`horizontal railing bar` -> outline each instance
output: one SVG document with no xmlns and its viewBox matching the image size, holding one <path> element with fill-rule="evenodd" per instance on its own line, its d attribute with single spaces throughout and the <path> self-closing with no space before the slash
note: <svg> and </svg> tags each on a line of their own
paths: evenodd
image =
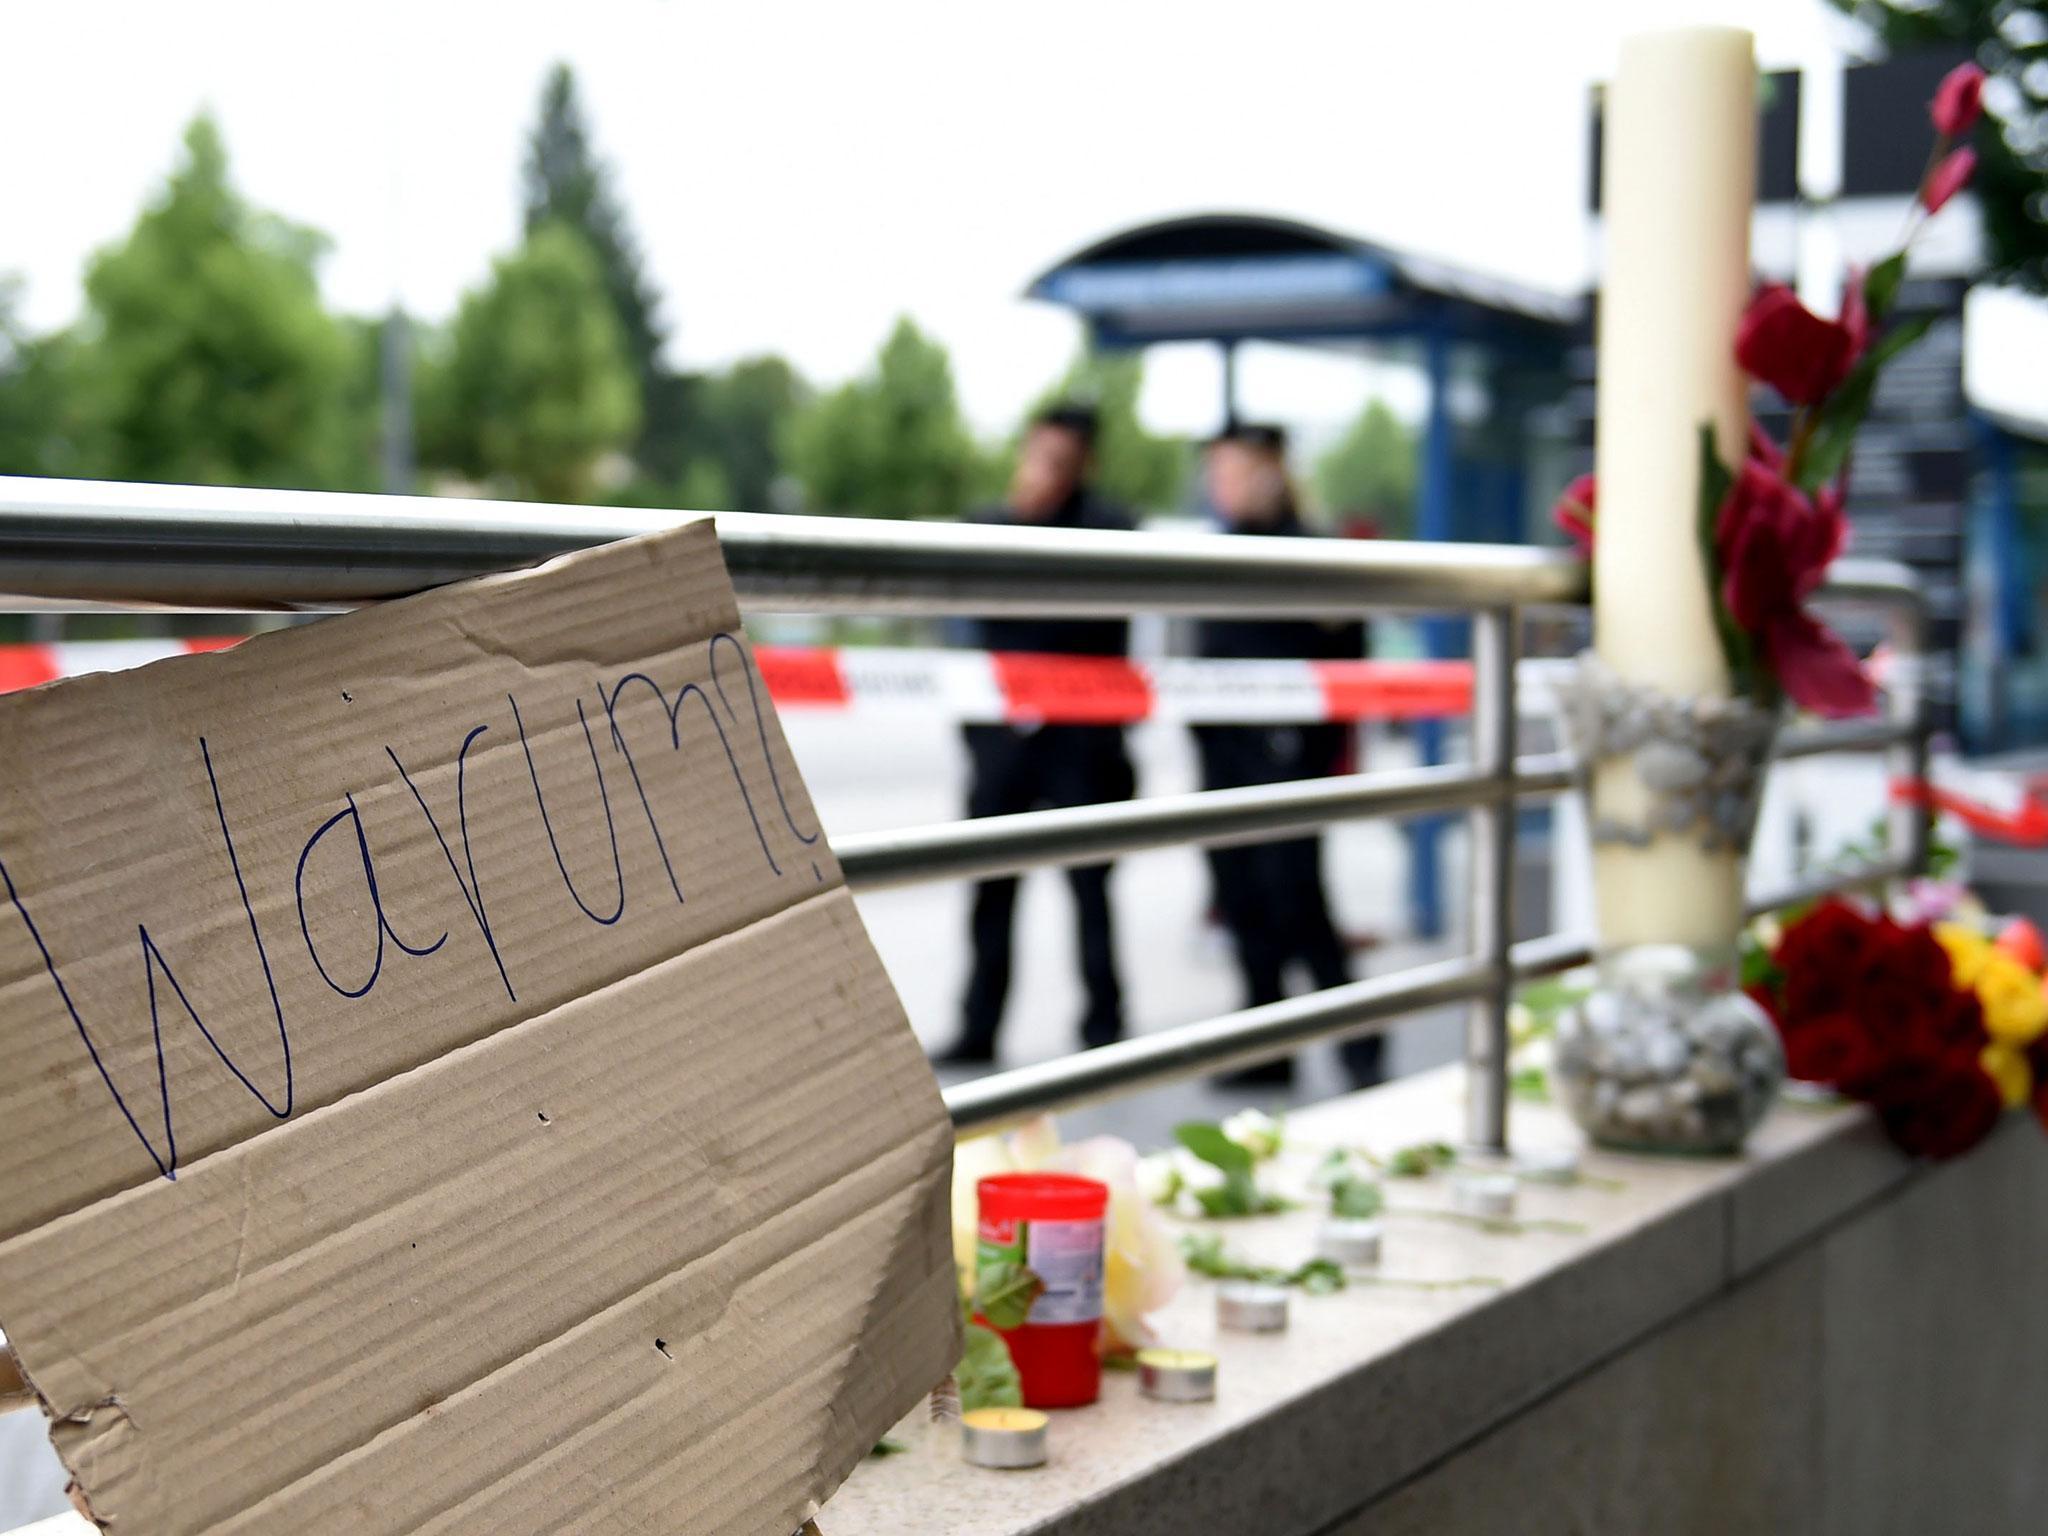
<svg viewBox="0 0 2048 1536">
<path fill-rule="evenodd" d="M 1826 582 L 1818 595 L 1827 600 L 1843 602 L 1873 602 L 1889 607 L 1906 607 L 1918 615 L 1925 615 L 1927 596 L 1912 567 L 1898 561 L 1874 558 L 1848 558 L 1835 561 L 1829 568 Z"/>
<path fill-rule="evenodd" d="M 1598 949 L 1593 941 L 1581 935 L 1554 934 L 1519 942 L 1511 949 L 1511 968 L 1517 981 L 1532 980 L 1577 968 L 1593 962 Z"/>
<path fill-rule="evenodd" d="M 1464 809 L 1482 802 L 1494 792 L 1491 778 L 1463 765 L 1449 765 L 1172 795 L 848 835 L 832 842 L 849 884 L 863 892 L 939 880 L 985 878 L 1044 866 L 1094 863 L 1137 851 L 1183 845 L 1219 846 L 1317 830 L 1335 821 Z M 1574 784 L 1569 760 L 1558 754 L 1524 757 L 1515 782 L 1519 796 L 1561 793 Z"/>
<path fill-rule="evenodd" d="M 963 1083 L 945 1090 L 944 1099 L 957 1131 L 966 1135 L 1000 1129 L 1031 1118 L 1192 1077 L 1224 1072 L 1278 1058 L 1313 1042 L 1373 1032 L 1412 1012 L 1477 998 L 1490 983 L 1485 967 L 1472 956 L 1417 965 L 1347 985 L 1150 1034 Z M 1905 862 L 1894 858 L 1846 871 L 1826 871 L 1746 904 L 1751 916 L 1900 876 Z M 1528 980 L 1584 966 L 1595 958 L 1595 945 L 1582 935 L 1552 934 L 1513 945 L 1512 968 L 1517 980 Z"/>
<path fill-rule="evenodd" d="M 1904 859 L 1894 858 L 1868 863 L 1849 870 L 1827 870 L 1745 902 L 1746 915 L 1751 918 L 1806 902 L 1840 891 L 1857 889 L 1903 877 L 1908 871 Z M 1518 980 L 1534 979 L 1591 964 L 1598 954 L 1594 941 L 1582 935 L 1554 934 L 1518 943 L 1513 949 L 1513 970 Z"/>
<path fill-rule="evenodd" d="M 1776 743 L 1773 755 L 1775 760 L 1786 760 L 1835 753 L 1883 751 L 1906 744 L 1915 738 L 1917 730 L 1907 722 L 1874 721 L 1833 724 L 1801 728 L 1784 732 Z"/>
<path fill-rule="evenodd" d="M 1507 545 L 1248 538 L 1204 533 L 1151 533 L 717 513 L 718 534 L 744 604 L 755 611 L 1082 616 L 1151 611 L 1224 615 L 1351 614 L 1374 608 L 1451 610 L 1493 605 L 1582 603 L 1588 591 L 1584 566 L 1559 550 Z M 357 494 L 144 485 L 0 477 L 0 591 L 29 598 L 195 609 L 347 608 L 677 524 L 698 513 Z"/>
<path fill-rule="evenodd" d="M 1484 967 L 1467 956 L 1428 964 L 1146 1035 L 963 1083 L 944 1091 L 945 1102 L 958 1133 L 977 1133 L 1000 1129 L 1047 1113 L 1195 1077 L 1271 1061 L 1315 1041 L 1365 1034 L 1403 1014 L 1477 997 L 1490 982 Z"/>
<path fill-rule="evenodd" d="M 1881 860 L 1865 861 L 1849 868 L 1824 869 L 1745 903 L 1745 912 L 1751 917 L 1814 901 L 1831 894 L 1870 887 L 1906 877 L 1913 872 L 1904 857 L 1890 857 Z"/>
</svg>

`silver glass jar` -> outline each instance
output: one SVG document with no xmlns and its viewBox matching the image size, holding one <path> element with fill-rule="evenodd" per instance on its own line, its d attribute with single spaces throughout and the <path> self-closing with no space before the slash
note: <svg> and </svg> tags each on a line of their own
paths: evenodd
<svg viewBox="0 0 2048 1536">
<path fill-rule="evenodd" d="M 1734 1153 L 1767 1112 L 1784 1077 L 1783 1052 L 1769 1016 L 1741 991 L 1735 952 L 1700 951 L 1682 945 L 1640 945 L 1611 951 L 1601 958 L 1593 991 L 1558 1016 L 1552 1070 L 1557 1098 L 1593 1141 L 1613 1148 L 1694 1153 Z"/>
</svg>

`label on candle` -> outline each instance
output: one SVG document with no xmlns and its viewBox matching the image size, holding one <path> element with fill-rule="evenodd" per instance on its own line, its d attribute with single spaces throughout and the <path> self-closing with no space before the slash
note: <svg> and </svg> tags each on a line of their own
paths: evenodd
<svg viewBox="0 0 2048 1536">
<path fill-rule="evenodd" d="M 979 1254 L 982 1263 L 1006 1259 L 1026 1265 L 1043 1283 L 1044 1289 L 1032 1305 L 1027 1321 L 1034 1324 L 1078 1324 L 1098 1321 L 1103 1316 L 1104 1254 L 1105 1223 L 1098 1219 L 1085 1221 L 1025 1220 L 981 1223 Z"/>
</svg>

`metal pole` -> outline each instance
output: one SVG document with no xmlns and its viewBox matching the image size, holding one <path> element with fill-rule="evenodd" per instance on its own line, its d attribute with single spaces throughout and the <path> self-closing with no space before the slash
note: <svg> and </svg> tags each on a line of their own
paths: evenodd
<svg viewBox="0 0 2048 1536">
<path fill-rule="evenodd" d="M 1269 840 L 1277 834 L 1314 832 L 1343 819 L 1399 816 L 1479 805 L 1496 794 L 1496 781 L 1462 766 L 1409 769 L 1052 809 L 837 837 L 831 843 L 849 885 L 862 892 L 932 881 L 989 878 L 1043 866 L 1093 863 L 1146 849 L 1181 845 L 1214 846 Z M 1562 793 L 1576 783 L 1572 763 L 1562 755 L 1532 756 L 1518 764 L 1514 790 L 1523 797 Z"/>
<path fill-rule="evenodd" d="M 1933 808 L 1920 794 L 1929 784 L 1929 751 L 1931 730 L 1926 687 L 1928 627 L 1924 610 L 1916 605 L 1901 613 L 1894 622 L 1901 639 L 1888 689 L 1891 713 L 1907 738 L 1886 756 L 1892 798 L 1889 809 L 1889 839 L 1893 856 L 1908 878 L 1926 873 L 1932 838 Z"/>
<path fill-rule="evenodd" d="M 1474 769 L 1492 781 L 1493 795 L 1470 813 L 1471 952 L 1488 976 L 1486 990 L 1472 1004 L 1467 1027 L 1467 1141 L 1476 1146 L 1504 1151 L 1507 1144 L 1508 1084 L 1508 1015 L 1513 989 L 1513 902 L 1516 808 L 1514 770 L 1517 719 L 1516 678 L 1519 614 L 1513 608 L 1488 608 L 1475 615 L 1473 635 L 1474 687 L 1472 730 Z"/>
<path fill-rule="evenodd" d="M 719 512 L 716 530 L 744 607 L 758 611 L 1081 617 L 1156 611 L 1217 617 L 1303 615 L 1355 618 L 1362 608 L 1441 611 L 1504 603 L 1573 603 L 1586 597 L 1585 570 L 1561 551 L 1516 547 L 1013 527 Z M 0 591 L 6 598 L 206 609 L 349 607 L 677 525 L 693 513 L 330 493 L 0 478 Z"/>
</svg>

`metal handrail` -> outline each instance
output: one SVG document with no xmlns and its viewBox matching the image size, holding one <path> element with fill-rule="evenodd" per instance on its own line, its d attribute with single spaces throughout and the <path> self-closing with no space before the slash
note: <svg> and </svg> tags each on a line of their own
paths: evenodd
<svg viewBox="0 0 2048 1536">
<path fill-rule="evenodd" d="M 715 515 L 720 541 L 742 601 L 754 611 L 1085 616 L 1147 611 L 1229 615 L 1354 614 L 1362 608 L 1454 610 L 1494 604 L 1570 604 L 1586 597 L 1585 569 L 1560 551 L 1520 547 L 1364 541 L 1249 540 L 1216 535 L 980 526 L 720 512 Z M 350 607 L 664 528 L 696 514 L 334 493 L 149 486 L 0 477 L 0 593 L 41 603 L 72 601 L 177 609 L 262 611 Z"/>
<path fill-rule="evenodd" d="M 1155 798 L 844 837 L 833 844 L 851 886 L 869 891 L 923 880 L 976 878 L 1184 843 L 1218 844 L 1312 831 L 1340 819 L 1462 809 L 1474 819 L 1472 953 L 1129 1040 L 948 1089 L 945 1102 L 963 1133 L 1172 1080 L 1277 1058 L 1310 1042 L 1367 1032 L 1419 1007 L 1471 1003 L 1468 1139 L 1501 1147 L 1507 1138 L 1507 1007 L 1514 982 L 1586 963 L 1591 943 L 1567 934 L 1510 944 L 1515 808 L 1520 797 L 1558 793 L 1576 782 L 1569 759 L 1516 755 L 1516 640 L 1523 609 L 1585 602 L 1586 570 L 1563 553 L 1521 547 L 1301 540 L 881 522 L 717 513 L 717 532 L 744 606 L 754 611 L 1094 616 L 1146 611 L 1232 616 L 1352 615 L 1372 609 L 1474 613 L 1474 763 Z M 0 605 L 263 611 L 345 608 L 671 526 L 692 514 L 322 493 L 0 479 Z M 1780 759 L 1840 751 L 1890 751 L 1901 774 L 1925 776 L 1928 730 L 1913 668 L 1894 686 L 1891 722 L 1798 729 L 1779 742 Z M 1908 569 L 1889 561 L 1839 561 L 1825 598 L 1883 605 L 1899 617 L 1898 647 L 1909 656 L 1923 649 L 1929 610 Z M 1922 869 L 1928 820 L 1923 806 L 1896 806 L 1896 853 L 1878 866 L 1822 873 L 1773 898 L 1771 906 Z"/>
<path fill-rule="evenodd" d="M 979 1134 L 1011 1127 L 1055 1110 L 1069 1109 L 1195 1076 L 1250 1066 L 1290 1054 L 1306 1044 L 1378 1033 L 1404 1015 L 1432 1007 L 1485 1001 L 1496 982 L 1489 967 L 1476 957 L 1460 956 L 1160 1031 L 963 1083 L 943 1092 L 957 1132 Z M 1745 903 L 1750 916 L 1784 909 L 1837 891 L 1879 884 L 1908 873 L 1904 860 L 1894 858 L 1834 871 L 1783 887 Z M 1509 948 L 1509 976 L 1517 983 L 1584 967 L 1595 959 L 1596 943 L 1587 936 L 1555 934 L 1514 944 Z M 1496 1074 L 1472 1072 L 1471 1088 L 1496 1080 Z"/>
<path fill-rule="evenodd" d="M 843 836 L 832 843 L 848 881 L 856 890 L 884 889 L 923 882 L 1017 874 L 1036 867 L 1101 862 L 1124 854 L 1177 845 L 1221 846 L 1313 831 L 1337 821 L 1470 809 L 1498 796 L 1493 776 L 1455 765 L 1390 771 L 1139 799 Z M 1560 793 L 1576 782 L 1572 761 L 1559 753 L 1522 759 L 1514 783 L 1517 796 Z"/>
</svg>

